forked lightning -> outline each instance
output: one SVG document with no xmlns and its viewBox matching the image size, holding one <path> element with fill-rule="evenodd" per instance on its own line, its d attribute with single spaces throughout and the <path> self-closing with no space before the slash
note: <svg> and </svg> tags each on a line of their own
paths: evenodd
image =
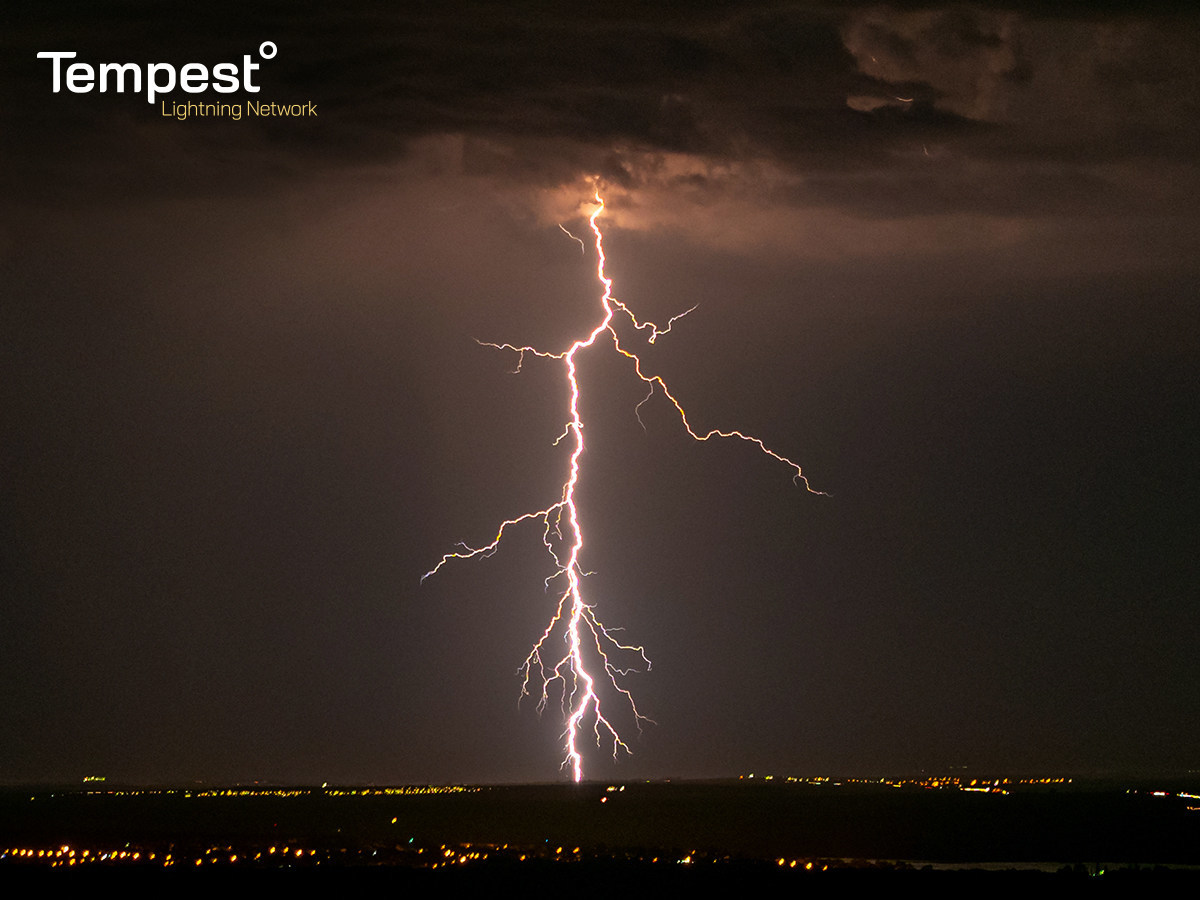
<svg viewBox="0 0 1200 900">
<path fill-rule="evenodd" d="M 640 732 L 642 723 L 648 721 L 620 679 L 630 671 L 651 668 L 643 647 L 620 642 L 598 619 L 593 606 L 584 601 L 581 588 L 584 572 L 579 563 L 583 540 L 576 501 L 584 443 L 584 424 L 580 412 L 580 389 L 576 369 L 576 355 L 606 337 L 618 353 L 632 361 L 634 374 L 647 386 L 647 394 L 635 409 L 640 421 L 640 409 L 659 390 L 675 408 L 687 433 L 698 442 L 717 437 L 743 439 L 792 470 L 794 481 L 812 493 L 822 493 L 813 489 L 798 464 L 768 448 L 759 438 L 734 430 L 694 431 L 682 406 L 660 376 L 647 373 L 639 356 L 622 343 L 613 321 L 623 315 L 650 345 L 696 307 L 673 317 L 662 330 L 650 321 L 642 321 L 612 293 L 613 282 L 606 274 L 603 235 L 597 223 L 605 204 L 597 190 L 589 222 L 597 255 L 597 276 L 603 288 L 600 300 L 603 316 L 590 332 L 559 353 L 506 343 L 484 345 L 518 353 L 518 372 L 527 354 L 563 362 L 570 397 L 566 427 L 555 443 L 573 437 L 567 477 L 558 500 L 543 509 L 523 513 L 501 523 L 492 542 L 479 546 L 459 544 L 459 549 L 446 555 L 422 578 L 422 582 L 451 560 L 491 556 L 512 527 L 535 519 L 542 523 L 542 540 L 557 569 L 545 583 L 566 580 L 554 614 L 520 669 L 523 696 L 536 695 L 539 714 L 553 697 L 560 698 L 565 717 L 563 769 L 569 767 L 574 781 L 583 780 L 581 733 L 590 725 L 598 747 L 611 740 L 613 757 L 631 752 L 602 705 L 597 679 L 604 679 L 614 692 L 608 699 L 626 706 Z M 565 652 L 552 650 L 557 639 L 565 644 Z"/>
</svg>

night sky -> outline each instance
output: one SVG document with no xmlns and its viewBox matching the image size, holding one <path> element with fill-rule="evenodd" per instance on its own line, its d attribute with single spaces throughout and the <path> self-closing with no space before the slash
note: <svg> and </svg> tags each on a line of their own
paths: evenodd
<svg viewBox="0 0 1200 900">
<path fill-rule="evenodd" d="M 645 355 L 702 429 L 740 427 L 801 464 L 820 497 L 793 485 L 786 469 L 741 442 L 692 443 L 661 395 L 633 414 L 645 391 L 609 343 L 579 357 L 587 447 L 579 490 L 588 600 L 654 663 L 626 681 L 652 724 L 617 764 L 592 747 L 585 772 L 596 779 L 949 770 L 988 773 L 1200 768 L 1200 314 L 1200 16 L 1190 4 L 934 4 L 694 3 L 687 12 L 619 3 L 212 3 L 187 14 L 157 2 L 7 4 L 0 24 L 0 780 L 493 782 L 560 779 L 562 715 L 518 704 L 518 668 L 556 603 L 537 525 L 516 531 L 496 555 L 418 579 L 459 541 L 488 542 L 501 519 L 555 502 L 566 470 L 562 367 L 479 346 L 477 339 L 561 350 L 598 320 L 596 264 L 556 226 L 584 233 L 593 177 L 609 203 L 602 224 L 616 296 L 656 322 L 699 305 Z M 80 62 L 238 62 L 268 39 L 279 51 L 257 71 L 258 95 L 166 94 L 165 101 L 315 103 L 316 118 L 170 118 L 140 93 L 53 93 L 43 50 L 76 50 Z"/>
</svg>

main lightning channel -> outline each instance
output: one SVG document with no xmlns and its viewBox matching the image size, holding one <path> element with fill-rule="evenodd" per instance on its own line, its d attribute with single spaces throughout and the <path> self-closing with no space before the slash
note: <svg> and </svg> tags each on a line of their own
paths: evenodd
<svg viewBox="0 0 1200 900">
<path fill-rule="evenodd" d="M 584 444 L 584 423 L 579 410 L 580 392 L 575 356 L 608 334 L 616 351 L 632 361 L 635 374 L 647 387 L 647 396 L 634 408 L 640 422 L 641 407 L 659 390 L 673 406 L 689 436 L 700 442 L 717 437 L 745 440 L 792 470 L 792 479 L 810 493 L 823 493 L 813 489 L 797 463 L 767 447 L 759 438 L 734 430 L 694 430 L 682 405 L 659 375 L 647 374 L 638 355 L 623 345 L 613 324 L 618 313 L 626 317 L 638 332 L 647 332 L 646 341 L 650 344 L 669 332 L 675 323 L 694 310 L 695 306 L 671 318 L 663 329 L 649 321 L 640 321 L 626 305 L 612 295 L 613 281 L 607 275 L 602 232 L 597 222 L 605 207 L 598 190 L 594 197 L 596 207 L 588 219 L 597 255 L 597 277 L 603 288 L 600 301 L 604 316 L 586 336 L 578 339 L 565 350 L 557 353 L 506 343 L 479 342 L 485 346 L 515 352 L 518 356 L 516 371 L 520 371 L 526 355 L 563 361 L 569 392 L 568 421 L 556 444 L 573 437 L 567 477 L 558 500 L 548 506 L 502 521 L 492 542 L 475 547 L 461 542 L 421 578 L 422 582 L 452 560 L 491 557 L 510 528 L 529 521 L 541 520 L 543 542 L 557 570 L 546 579 L 547 588 L 555 580 L 566 579 L 554 613 L 520 669 L 522 697 L 537 695 L 536 708 L 541 714 L 554 696 L 560 697 L 565 718 L 563 768 L 569 767 L 574 782 L 583 778 L 582 736 L 589 723 L 597 746 L 611 741 L 613 758 L 632 753 L 603 708 L 596 679 L 601 677 L 611 686 L 640 731 L 643 723 L 652 721 L 639 711 L 632 695 L 620 679 L 633 670 L 651 669 L 644 647 L 622 643 L 598 620 L 593 607 L 584 601 L 580 582 L 585 573 L 578 562 L 584 544 L 576 502 Z M 556 659 L 548 644 L 561 632 L 566 652 Z M 593 652 L 603 674 L 590 668 L 586 658 Z M 559 226 L 568 236 L 582 244 L 581 240 Z M 632 658 L 630 665 L 620 662 Z"/>
</svg>

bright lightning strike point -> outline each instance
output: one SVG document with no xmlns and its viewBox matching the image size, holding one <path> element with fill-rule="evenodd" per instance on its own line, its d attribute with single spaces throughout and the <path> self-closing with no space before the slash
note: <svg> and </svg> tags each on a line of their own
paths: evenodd
<svg viewBox="0 0 1200 900">
<path fill-rule="evenodd" d="M 519 670 L 522 677 L 521 697 L 537 695 L 536 708 L 540 714 L 554 697 L 560 701 L 565 718 L 563 768 L 569 768 L 574 782 L 583 778 L 582 735 L 590 728 L 597 746 L 611 742 L 613 759 L 632 752 L 603 707 L 597 679 L 603 679 L 640 731 L 642 723 L 652 721 L 639 711 L 632 695 L 620 680 L 631 671 L 650 670 L 650 661 L 642 647 L 617 640 L 583 598 L 581 579 L 586 575 L 579 562 L 584 543 L 576 502 L 576 490 L 580 480 L 580 461 L 585 449 L 576 356 L 607 336 L 618 353 L 632 361 L 635 375 L 647 386 L 647 396 L 634 408 L 640 422 L 640 409 L 659 390 L 676 410 L 685 430 L 693 439 L 734 438 L 748 442 L 792 471 L 792 479 L 810 493 L 816 493 L 797 463 L 767 447 L 759 438 L 734 430 L 695 431 L 682 405 L 660 376 L 646 373 L 638 355 L 621 343 L 613 319 L 623 315 L 651 345 L 696 306 L 671 318 L 664 328 L 641 320 L 612 293 L 613 281 L 607 275 L 602 233 L 597 223 L 605 203 L 597 190 L 595 197 L 596 208 L 589 218 L 597 259 L 596 275 L 603 288 L 600 300 L 603 315 L 591 330 L 560 353 L 507 343 L 479 343 L 518 354 L 517 372 L 528 355 L 561 361 L 569 390 L 568 419 L 556 445 L 572 437 L 567 476 L 558 498 L 547 506 L 502 521 L 492 542 L 477 546 L 460 543 L 457 550 L 446 554 L 421 580 L 432 576 L 451 560 L 490 557 L 510 529 L 534 519 L 542 523 L 542 541 L 556 568 L 546 581 L 547 587 L 556 580 L 565 582 L 553 615 Z M 584 248 L 583 241 L 559 225 L 560 229 Z M 553 651 L 554 641 L 560 640 L 565 650 Z"/>
</svg>

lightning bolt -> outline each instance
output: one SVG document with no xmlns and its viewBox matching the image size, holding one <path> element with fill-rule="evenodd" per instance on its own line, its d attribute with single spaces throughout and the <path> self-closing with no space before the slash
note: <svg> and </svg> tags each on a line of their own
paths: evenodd
<svg viewBox="0 0 1200 900">
<path fill-rule="evenodd" d="M 647 393 L 634 409 L 641 424 L 641 407 L 660 391 L 675 409 L 686 432 L 698 442 L 722 437 L 746 441 L 791 470 L 793 481 L 812 494 L 824 494 L 813 489 L 797 463 L 767 447 L 759 438 L 734 430 L 695 430 L 680 402 L 659 375 L 647 373 L 639 356 L 622 343 L 613 321 L 626 318 L 650 345 L 669 332 L 676 322 L 694 310 L 695 306 L 671 318 L 663 329 L 649 321 L 642 321 L 612 293 L 613 281 L 607 275 L 602 232 L 597 222 L 605 207 L 598 190 L 594 194 L 595 209 L 588 219 L 597 256 L 596 276 L 603 288 L 599 303 L 604 313 L 592 330 L 559 353 L 508 343 L 478 342 L 485 346 L 516 353 L 519 373 L 527 355 L 561 362 L 569 389 L 568 421 L 554 445 L 572 439 L 567 478 L 557 499 L 546 507 L 503 520 L 491 542 L 477 546 L 460 543 L 421 578 L 422 583 L 452 560 L 491 557 L 510 530 L 529 521 L 541 522 L 543 543 L 556 568 L 546 580 L 547 590 L 554 581 L 566 582 L 552 617 L 517 673 L 522 677 L 521 698 L 537 696 L 536 708 L 540 715 L 555 696 L 559 697 L 565 718 L 563 764 L 577 783 L 583 779 L 582 736 L 589 726 L 598 747 L 610 742 L 614 759 L 632 752 L 610 719 L 598 691 L 598 678 L 616 692 L 609 697 L 623 703 L 640 733 L 644 724 L 652 721 L 640 712 L 630 691 L 621 684 L 630 671 L 649 671 L 651 663 L 642 646 L 623 643 L 613 636 L 618 629 L 603 626 L 592 605 L 584 601 L 580 580 L 586 575 L 579 562 L 584 543 L 576 501 L 584 444 L 584 422 L 580 413 L 580 389 L 576 366 L 576 355 L 607 338 L 615 350 L 632 362 L 634 374 L 646 385 Z M 557 634 L 566 646 L 565 652 L 551 650 Z M 564 232 L 583 246 L 583 241 L 559 225 Z"/>
</svg>

